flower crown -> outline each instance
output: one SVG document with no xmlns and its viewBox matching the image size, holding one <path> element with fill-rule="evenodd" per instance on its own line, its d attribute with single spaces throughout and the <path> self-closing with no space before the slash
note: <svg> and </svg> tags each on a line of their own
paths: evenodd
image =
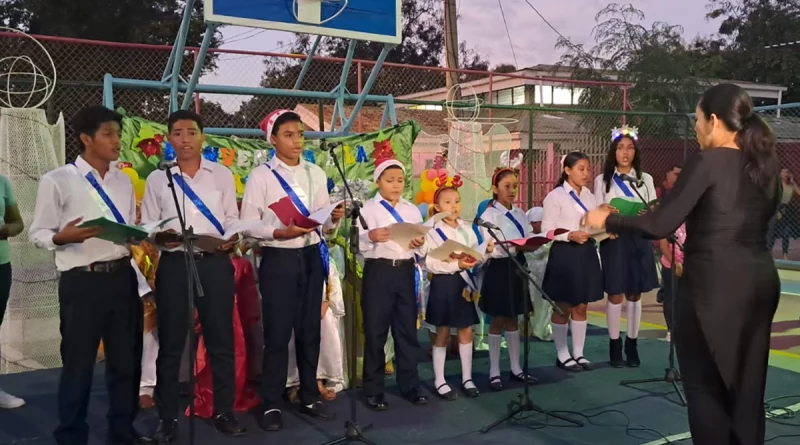
<svg viewBox="0 0 800 445">
<path fill-rule="evenodd" d="M 626 125 L 622 125 L 624 126 L 612 129 L 612 142 L 617 142 L 623 137 L 629 137 L 634 141 L 638 141 L 638 131 L 639 131 L 637 127 L 630 127 Z"/>
</svg>

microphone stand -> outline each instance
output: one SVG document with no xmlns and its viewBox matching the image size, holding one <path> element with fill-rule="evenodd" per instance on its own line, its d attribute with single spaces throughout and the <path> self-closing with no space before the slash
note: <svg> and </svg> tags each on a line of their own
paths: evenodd
<svg viewBox="0 0 800 445">
<path fill-rule="evenodd" d="M 347 195 L 351 201 L 351 207 L 349 211 L 350 225 L 348 237 L 349 243 L 349 250 L 353 257 L 352 267 L 345 266 L 345 286 L 344 291 L 345 309 L 347 317 L 347 335 L 353 343 L 348 346 L 348 378 L 350 386 L 350 398 L 349 402 L 350 416 L 345 423 L 345 435 L 336 439 L 322 445 L 334 445 L 357 442 L 369 445 L 377 445 L 364 437 L 363 431 L 370 429 L 372 425 L 359 426 L 357 420 L 357 400 L 355 382 L 356 378 L 357 346 L 359 336 L 355 309 L 357 276 L 356 267 L 356 256 L 359 251 L 359 222 L 364 230 L 368 230 L 367 224 L 360 212 L 360 203 L 354 199 L 352 191 L 347 182 L 345 173 L 334 152 L 333 146 L 329 151 L 330 156 L 342 180 Z M 326 141 L 322 140 L 320 145 L 324 148 Z"/>
<path fill-rule="evenodd" d="M 183 244 L 187 278 L 188 304 L 187 308 L 189 320 L 189 367 L 190 371 L 189 380 L 190 389 L 189 412 L 189 445 L 195 445 L 195 430 L 194 426 L 195 414 L 195 372 L 197 341 L 197 336 L 195 330 L 195 312 L 194 297 L 201 298 L 205 296 L 200 280 L 194 255 L 193 241 L 197 239 L 192 227 L 186 227 L 186 223 L 179 204 L 173 178 L 168 167 L 165 172 L 176 209 L 181 230 L 181 240 Z"/>
<path fill-rule="evenodd" d="M 678 384 L 681 380 L 680 374 L 676 367 L 675 360 L 675 351 L 674 342 L 670 341 L 668 360 L 668 368 L 666 368 L 664 377 L 632 380 L 623 380 L 619 382 L 620 385 L 625 386 L 659 382 L 664 382 L 672 384 L 679 398 L 681 406 L 686 406 L 686 401 L 684 393 Z M 670 328 L 673 332 L 675 328 L 674 318 L 675 304 L 677 296 L 675 269 L 675 260 L 676 247 L 683 251 L 683 246 L 679 243 L 674 233 L 668 237 L 668 241 L 672 243 L 672 250 L 673 266 L 670 280 L 671 284 L 671 288 L 670 293 L 671 299 L 670 303 L 673 320 Z M 638 190 L 633 180 L 629 180 L 631 187 L 639 198 L 649 210 L 653 210 L 652 206 L 647 202 Z"/>
<path fill-rule="evenodd" d="M 505 422 L 510 420 L 522 412 L 535 412 L 567 422 L 583 428 L 584 423 L 556 413 L 547 411 L 533 404 L 530 398 L 530 383 L 528 377 L 528 366 L 530 351 L 530 339 L 528 334 L 530 317 L 531 305 L 529 293 L 529 286 L 526 285 L 523 291 L 523 311 L 523 333 L 525 337 L 522 368 L 524 380 L 523 392 L 517 396 L 517 400 L 510 401 L 508 405 L 508 413 L 496 421 L 482 428 L 480 432 L 484 434 Z M 489 234 L 500 248 L 507 254 L 517 273 L 522 277 L 526 278 L 541 294 L 544 300 L 550 303 L 558 315 L 564 315 L 563 311 L 556 304 L 547 294 L 525 266 L 522 265 L 501 241 L 493 229 L 486 227 Z"/>
</svg>

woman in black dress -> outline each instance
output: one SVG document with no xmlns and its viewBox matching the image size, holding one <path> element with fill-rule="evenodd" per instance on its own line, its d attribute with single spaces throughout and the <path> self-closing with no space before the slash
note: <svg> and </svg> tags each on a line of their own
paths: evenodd
<svg viewBox="0 0 800 445">
<path fill-rule="evenodd" d="M 764 444 L 765 418 L 763 399 L 766 381 L 771 325 L 779 301 L 780 283 L 774 263 L 762 240 L 779 203 L 778 166 L 773 132 L 753 110 L 752 101 L 745 91 L 736 85 L 722 83 L 705 92 L 696 110 L 696 134 L 702 150 L 688 161 L 673 190 L 654 212 L 639 217 L 621 217 L 601 208 L 588 213 L 584 222 L 593 227 L 604 227 L 613 233 L 640 232 L 654 239 L 664 239 L 686 221 L 687 238 L 685 248 L 684 272 L 676 308 L 673 334 L 688 402 L 690 428 L 695 445 Z"/>
</svg>

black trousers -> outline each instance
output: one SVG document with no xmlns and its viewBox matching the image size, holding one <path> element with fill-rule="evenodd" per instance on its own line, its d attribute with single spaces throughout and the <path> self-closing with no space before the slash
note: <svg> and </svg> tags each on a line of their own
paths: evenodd
<svg viewBox="0 0 800 445">
<path fill-rule="evenodd" d="M 214 409 L 216 414 L 233 412 L 235 393 L 235 377 L 233 319 L 234 300 L 235 296 L 234 267 L 228 255 L 221 253 L 216 255 L 196 256 L 197 267 L 204 294 L 204 298 L 197 298 L 193 291 L 193 301 L 199 317 L 212 372 Z M 163 252 L 156 274 L 156 299 L 159 346 L 156 368 L 157 381 L 155 391 L 155 401 L 161 420 L 177 419 L 179 410 L 179 373 L 188 330 L 194 327 L 194 314 L 189 315 L 189 298 L 185 257 L 184 252 Z"/>
<path fill-rule="evenodd" d="M 671 268 L 667 268 L 662 265 L 661 270 L 662 285 L 658 292 L 662 302 L 662 308 L 664 317 L 668 330 L 671 330 L 673 325 L 673 309 L 674 305 L 673 298 L 673 290 L 672 277 L 673 273 Z M 674 289 L 676 298 L 679 298 L 677 292 L 680 288 L 680 278 L 676 277 Z"/>
<path fill-rule="evenodd" d="M 143 307 L 138 293 L 135 272 L 128 266 L 113 272 L 66 271 L 60 275 L 58 293 L 60 308 L 61 357 L 63 365 L 59 383 L 58 395 L 59 427 L 53 432 L 58 445 L 84 445 L 88 443 L 89 428 L 86 419 L 93 376 L 100 339 L 104 341 L 106 371 L 105 380 L 109 398 L 109 407 L 107 416 L 109 427 L 108 438 L 116 442 L 128 442 L 133 440 L 133 421 L 138 413 L 138 394 L 140 381 L 143 326 Z"/>
<path fill-rule="evenodd" d="M 419 359 L 419 344 L 416 324 L 417 314 L 413 263 L 408 262 L 400 266 L 394 266 L 386 260 L 367 260 L 364 268 L 361 299 L 365 340 L 363 370 L 363 386 L 365 394 L 369 397 L 383 394 L 385 385 L 385 347 L 390 327 L 393 335 L 396 357 L 396 375 L 399 388 L 402 394 L 407 395 L 418 389 L 419 383 L 417 367 Z"/>
<path fill-rule="evenodd" d="M 12 269 L 10 263 L 3 264 L 0 264 L 0 324 L 1 326 L 9 299 L 12 280 Z"/>
<path fill-rule="evenodd" d="M 322 266 L 319 244 L 297 249 L 262 247 L 261 252 L 262 259 L 259 269 L 259 288 L 262 298 L 262 311 L 264 346 L 261 395 L 265 409 L 274 409 L 279 406 L 286 388 L 288 365 L 288 346 L 293 330 L 295 335 L 296 358 L 300 383 L 299 397 L 302 403 L 306 406 L 317 401 L 319 396 L 316 377 L 320 350 L 321 308 L 323 297 L 323 286 L 327 275 Z"/>
</svg>

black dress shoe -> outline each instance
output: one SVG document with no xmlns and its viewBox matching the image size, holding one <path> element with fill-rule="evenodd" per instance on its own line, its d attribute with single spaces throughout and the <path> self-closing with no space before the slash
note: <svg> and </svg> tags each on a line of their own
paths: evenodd
<svg viewBox="0 0 800 445">
<path fill-rule="evenodd" d="M 128 434 L 122 435 L 116 435 L 110 434 L 107 436 L 105 441 L 106 445 L 142 445 L 153 444 L 153 439 L 144 435 L 139 433 L 135 429 Z"/>
<path fill-rule="evenodd" d="M 581 367 L 584 371 L 589 371 L 594 369 L 594 366 L 589 360 L 582 356 L 574 359 Z"/>
<path fill-rule="evenodd" d="M 457 399 L 457 394 L 451 389 L 447 383 L 445 383 L 436 388 L 437 395 L 444 400 L 448 401 L 452 401 Z"/>
<path fill-rule="evenodd" d="M 417 390 L 413 390 L 405 395 L 405 398 L 414 405 L 419 406 L 427 405 L 429 402 L 428 398 L 421 393 L 419 389 L 415 389 Z"/>
<path fill-rule="evenodd" d="M 336 413 L 331 412 L 327 409 L 325 405 L 318 401 L 309 405 L 305 405 L 300 407 L 300 412 L 307 415 L 320 420 L 335 420 L 337 416 L 336 417 Z"/>
<path fill-rule="evenodd" d="M 504 387 L 503 384 L 502 380 L 500 376 L 495 376 L 490 378 L 489 384 L 491 389 L 496 392 L 502 391 Z"/>
<path fill-rule="evenodd" d="M 366 399 L 366 403 L 369 408 L 374 411 L 384 411 L 388 410 L 389 406 L 385 399 L 383 394 L 375 396 L 368 396 Z"/>
<path fill-rule="evenodd" d="M 616 339 L 609 339 L 609 355 L 610 359 L 609 362 L 612 367 L 616 368 L 620 368 L 624 366 L 624 362 L 622 352 L 623 346 L 621 337 Z"/>
<path fill-rule="evenodd" d="M 511 376 L 511 380 L 513 380 L 521 383 L 525 383 L 534 384 L 538 383 L 538 379 L 529 374 L 525 373 L 516 374 L 516 375 L 512 373 Z"/>
<path fill-rule="evenodd" d="M 261 415 L 257 416 L 257 422 L 260 428 L 266 431 L 278 431 L 283 428 L 282 415 L 280 409 L 270 409 L 262 412 Z"/>
<path fill-rule="evenodd" d="M 213 419 L 213 423 L 218 432 L 233 437 L 245 435 L 246 429 L 242 426 L 240 424 L 232 413 L 224 413 L 222 414 L 217 414 Z"/>
<path fill-rule="evenodd" d="M 156 431 L 152 439 L 155 442 L 159 445 L 162 445 L 174 442 L 177 436 L 177 420 L 160 420 Z"/>
<path fill-rule="evenodd" d="M 625 348 L 626 362 L 627 366 L 632 367 L 639 367 L 641 362 L 639 357 L 637 343 L 637 339 L 635 338 L 626 337 L 625 344 Z"/>
<path fill-rule="evenodd" d="M 474 382 L 470 379 L 462 383 L 461 388 L 462 391 L 467 397 L 472 398 L 476 398 L 480 394 L 478 389 L 474 386 Z M 473 383 L 472 387 L 467 387 L 466 384 L 469 383 Z"/>
<path fill-rule="evenodd" d="M 566 361 L 562 363 L 560 360 L 556 359 L 556 366 L 561 369 L 571 372 L 579 372 L 584 369 L 572 358 L 571 358 Z"/>
</svg>

